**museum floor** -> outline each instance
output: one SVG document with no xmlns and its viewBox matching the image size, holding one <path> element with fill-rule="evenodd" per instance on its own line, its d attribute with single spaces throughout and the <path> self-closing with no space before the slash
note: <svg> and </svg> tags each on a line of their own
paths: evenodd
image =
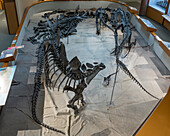
<svg viewBox="0 0 170 136">
<path fill-rule="evenodd" d="M 85 94 L 87 103 L 86 111 L 81 113 L 86 114 L 88 118 L 86 118 L 87 122 L 77 119 L 76 123 L 80 123 L 80 126 L 85 127 L 88 123 L 98 131 L 94 132 L 90 128 L 86 127 L 86 129 L 81 131 L 90 131 L 87 133 L 93 133 L 93 136 L 113 135 L 118 136 L 127 136 L 132 135 L 155 105 L 157 104 L 157 101 L 146 94 L 134 83 L 125 75 L 121 72 L 119 73 L 123 76 L 118 79 L 117 86 L 118 91 L 115 92 L 114 99 L 114 105 L 107 107 L 109 96 L 106 92 L 108 92 L 112 86 L 105 88 L 102 85 L 100 81 L 102 80 L 104 74 L 109 74 L 112 69 L 108 68 L 106 73 L 102 72 L 95 81 L 95 86 L 91 85 Z M 26 29 L 27 33 L 22 43 L 26 46 L 19 54 L 16 63 L 17 67 L 14 79 L 20 82 L 20 84 L 16 86 L 11 86 L 10 93 L 6 105 L 4 106 L 0 116 L 0 136 L 52 136 L 57 134 L 41 128 L 35 124 L 29 117 L 31 114 L 31 100 L 34 84 L 34 78 L 36 66 L 36 60 L 35 53 L 37 46 L 30 43 L 25 40 L 31 35 L 33 26 L 38 19 L 35 15 Z M 130 69 L 141 82 L 153 93 L 160 98 L 165 95 L 168 87 L 169 79 L 167 78 L 170 74 L 149 47 L 145 47 L 146 43 L 139 33 L 135 31 L 133 37 L 137 38 L 137 48 L 132 49 L 131 56 L 126 61 Z M 113 58 L 107 55 L 112 47 L 112 45 L 104 46 L 108 44 L 108 40 L 112 41 L 111 36 L 106 34 L 107 29 L 103 29 L 103 35 L 98 37 L 91 33 L 95 33 L 95 26 L 90 27 L 85 33 L 85 27 L 87 25 L 82 23 L 79 27 L 79 31 L 78 32 L 80 36 L 77 42 L 73 41 L 78 37 L 75 36 L 70 38 L 70 44 L 66 45 L 69 55 L 70 53 L 69 59 L 73 57 L 76 53 L 81 60 L 86 61 L 87 56 L 90 56 L 89 59 L 94 59 L 101 60 L 114 67 L 114 63 L 109 63 Z M 42 85 L 39 101 L 39 117 L 49 124 L 63 129 L 66 122 L 60 118 L 56 118 L 55 102 L 62 98 L 63 94 L 55 94 L 54 103 L 50 100 L 50 95 L 45 91 Z M 6 48 L 11 45 L 7 42 L 12 41 L 13 36 L 9 36 L 6 32 L 7 28 L 1 20 L 3 27 L 0 30 L 3 30 L 1 34 L 4 38 L 0 39 L 0 43 L 3 45 L 2 49 Z M 76 49 L 84 46 L 82 42 L 85 42 L 87 47 L 85 51 L 79 50 L 80 52 L 72 52 Z M 160 26 L 157 34 L 164 35 L 169 32 L 162 31 Z M 76 135 L 82 136 L 84 133 L 79 130 L 74 130 Z M 82 52 L 86 51 L 88 55 L 81 56 Z M 100 41 L 104 42 L 98 48 L 99 42 Z M 67 111 L 61 111 L 67 116 Z M 89 89 L 99 88 L 98 91 Z M 97 48 L 90 45 L 92 42 Z M 164 40 L 170 40 L 166 35 L 166 39 Z M 96 119 L 101 121 L 97 123 Z M 61 122 L 61 124 L 57 124 L 57 122 Z M 95 23 L 90 20 L 90 23 Z M 127 61 L 131 59 L 131 62 Z M 75 44 L 73 47 L 72 43 Z"/>
<path fill-rule="evenodd" d="M 0 52 L 1 52 L 9 47 L 10 47 L 12 41 L 14 37 L 14 35 L 10 35 L 8 34 L 8 30 L 6 21 L 5 12 L 4 10 L 0 10 Z M 2 63 L 0 63 L 0 68 L 2 65 Z"/>
</svg>

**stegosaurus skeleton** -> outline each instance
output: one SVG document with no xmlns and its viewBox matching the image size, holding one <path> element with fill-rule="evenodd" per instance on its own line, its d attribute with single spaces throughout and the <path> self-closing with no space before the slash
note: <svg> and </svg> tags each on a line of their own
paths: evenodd
<svg viewBox="0 0 170 136">
<path fill-rule="evenodd" d="M 101 70 L 105 69 L 105 65 L 102 63 L 99 64 L 95 61 L 94 64 L 86 63 L 86 65 L 81 63 L 76 55 L 70 62 L 67 58 L 64 43 L 60 42 L 60 38 L 68 37 L 68 36 L 77 31 L 76 27 L 79 22 L 85 18 L 87 18 L 86 14 L 94 17 L 93 13 L 85 12 L 86 11 L 79 12 L 77 8 L 76 12 L 68 13 L 65 17 L 65 15 L 60 16 L 60 18 L 57 16 L 56 20 L 50 19 L 50 15 L 57 13 L 61 13 L 61 12 L 65 13 L 65 11 L 57 11 L 57 10 L 43 16 L 47 21 L 39 21 L 39 27 L 34 27 L 35 36 L 28 38 L 28 40 L 35 44 L 41 43 L 37 40 L 43 39 L 43 41 L 40 45 L 37 52 L 38 61 L 37 62 L 37 69 L 34 80 L 35 84 L 34 89 L 32 100 L 32 117 L 36 123 L 46 128 L 59 133 L 66 134 L 61 131 L 43 123 L 38 119 L 36 112 L 38 94 L 39 94 L 41 83 L 41 78 L 43 70 L 44 65 L 44 69 L 46 86 L 49 87 L 53 86 L 53 89 L 56 85 L 61 75 L 65 75 L 64 77 L 58 86 L 58 91 L 59 91 L 61 84 L 67 79 L 66 83 L 63 89 L 63 93 L 65 90 L 70 91 L 74 91 L 75 95 L 68 103 L 67 107 L 74 109 L 76 115 L 78 112 L 78 107 L 74 104 L 77 100 L 81 100 L 82 104 L 85 104 L 82 92 L 92 80 Z M 57 72 L 58 71 L 62 72 L 58 76 L 54 83 L 52 83 L 52 79 Z M 73 86 L 70 85 L 73 79 Z"/>
</svg>

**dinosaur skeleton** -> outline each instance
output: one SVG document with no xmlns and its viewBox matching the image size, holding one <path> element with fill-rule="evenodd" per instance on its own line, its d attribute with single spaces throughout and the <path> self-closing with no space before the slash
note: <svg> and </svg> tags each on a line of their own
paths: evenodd
<svg viewBox="0 0 170 136">
<path fill-rule="evenodd" d="M 55 36 L 55 32 L 56 34 L 59 29 L 60 31 L 60 38 L 64 38 L 67 37 L 72 34 L 76 32 L 77 32 L 76 28 L 78 24 L 78 23 L 87 18 L 93 18 L 95 17 L 95 13 L 93 13 L 93 9 L 92 9 L 88 11 L 83 10 L 79 10 L 79 6 L 78 6 L 75 12 L 71 12 L 63 10 L 57 10 L 47 13 L 45 13 L 42 17 L 46 20 L 40 20 L 40 23 L 39 21 L 38 26 L 34 27 L 34 31 L 35 35 L 26 39 L 29 41 L 33 44 L 38 44 L 42 37 L 42 40 L 47 41 L 50 37 L 51 34 L 53 34 L 53 39 Z M 57 19 L 51 18 L 49 17 L 52 15 L 56 14 L 58 13 L 61 15 L 57 15 L 56 18 Z"/>
<path fill-rule="evenodd" d="M 27 39 L 34 44 L 38 44 L 38 42 L 40 46 L 37 50 L 37 71 L 35 75 L 34 82 L 35 82 L 32 100 L 32 117 L 36 123 L 44 127 L 59 133 L 66 134 L 59 130 L 49 126 L 41 122 L 38 118 L 36 112 L 38 94 L 39 94 L 41 83 L 41 78 L 44 69 L 45 81 L 46 86 L 54 89 L 57 86 L 58 92 L 62 84 L 64 84 L 63 91 L 71 91 L 75 93 L 74 97 L 69 101 L 67 107 L 72 108 L 75 114 L 78 114 L 78 109 L 74 102 L 80 100 L 83 106 L 85 102 L 82 94 L 84 90 L 92 80 L 101 70 L 105 69 L 105 65 L 102 63 L 94 62 L 93 64 L 87 63 L 83 65 L 76 55 L 70 62 L 67 58 L 67 54 L 65 49 L 65 45 L 60 41 L 60 38 L 65 38 L 74 33 L 77 32 L 76 28 L 79 22 L 87 18 L 90 18 L 96 16 L 96 34 L 100 34 L 102 24 L 110 29 L 114 33 L 115 41 L 115 49 L 110 53 L 116 57 L 116 62 L 117 66 L 116 68 L 116 72 L 111 74 L 107 77 L 103 78 L 108 86 L 111 76 L 115 75 L 113 90 L 111 96 L 111 100 L 112 102 L 113 93 L 116 82 L 117 75 L 120 68 L 147 93 L 153 97 L 158 99 L 147 91 L 137 80 L 130 72 L 122 61 L 120 61 L 120 58 L 124 49 L 128 49 L 127 55 L 126 53 L 123 58 L 125 58 L 129 53 L 131 48 L 136 44 L 136 40 L 133 42 L 131 42 L 132 28 L 130 22 L 130 14 L 125 12 L 119 8 L 112 10 L 108 8 L 101 8 L 97 9 L 95 14 L 92 12 L 95 10 L 87 11 L 80 11 L 78 6 L 76 12 L 72 12 L 61 10 L 57 10 L 47 13 L 42 16 L 45 20 L 44 21 L 40 20 L 37 27 L 34 27 L 34 31 L 35 35 Z M 118 39 L 118 31 L 120 28 L 123 34 L 123 39 L 119 44 Z M 61 15 L 57 15 L 56 19 L 50 18 L 50 16 L 55 14 L 58 13 Z M 60 78 L 61 79 L 60 84 L 56 85 Z M 56 73 L 60 72 L 60 74 Z"/>
<path fill-rule="evenodd" d="M 64 75 L 64 77 L 58 86 L 58 92 L 61 86 L 66 79 L 66 82 L 64 86 L 63 91 L 71 91 L 75 93 L 75 95 L 68 103 L 67 107 L 72 108 L 75 114 L 79 113 L 78 112 L 78 108 L 75 104 L 76 101 L 81 100 L 82 105 L 86 104 L 85 103 L 82 93 L 87 86 L 92 80 L 101 70 L 105 69 L 105 64 L 101 63 L 94 62 L 94 64 L 87 63 L 82 65 L 77 56 L 75 56 L 70 62 L 67 58 L 65 46 L 60 40 L 60 38 L 68 37 L 70 35 L 74 32 L 77 32 L 76 28 L 78 23 L 89 16 L 94 16 L 93 12 L 83 11 L 79 12 L 79 8 L 77 8 L 75 12 L 70 12 L 65 15 L 59 15 L 56 19 L 50 18 L 50 15 L 61 12 L 65 14 L 65 11 L 55 11 L 48 13 L 46 13 L 42 16 L 47 20 L 38 22 L 39 27 L 34 27 L 34 31 L 35 35 L 27 39 L 34 44 L 41 43 L 37 51 L 37 55 L 38 59 L 37 64 L 37 71 L 35 75 L 34 82 L 35 82 L 33 95 L 32 100 L 32 116 L 35 122 L 42 126 L 46 128 L 62 134 L 66 134 L 59 130 L 49 126 L 41 122 L 38 118 L 36 113 L 37 101 L 38 95 L 40 90 L 42 73 L 44 68 L 45 78 L 45 83 L 47 87 L 55 87 L 60 78 Z M 57 75 L 57 78 L 55 80 L 53 75 Z M 43 36 L 43 42 L 40 41 Z M 55 74 L 60 71 L 59 75 Z M 73 82 L 73 86 L 71 86 L 72 84 Z M 53 80 L 54 79 L 54 83 Z"/>
<path fill-rule="evenodd" d="M 80 99 L 83 105 L 84 103 L 82 92 L 92 80 L 99 72 L 105 68 L 105 65 L 102 63 L 99 64 L 97 63 L 94 64 L 86 63 L 86 65 L 81 63 L 77 57 L 76 55 L 71 61 L 68 61 L 66 54 L 65 48 L 64 44 L 58 40 L 58 44 L 57 42 L 56 45 L 49 44 L 49 42 L 46 42 L 44 47 L 45 65 L 44 69 L 46 77 L 46 85 L 50 87 L 53 86 L 53 88 L 56 86 L 57 82 L 63 73 L 64 77 L 63 79 L 58 86 L 58 90 L 59 92 L 62 83 L 67 79 L 67 81 L 65 84 L 63 91 L 64 92 L 65 90 L 72 91 L 76 94 L 75 95 L 69 102 L 68 107 L 74 109 L 76 114 L 78 111 L 77 107 L 74 104 L 75 102 Z M 57 71 L 60 71 L 61 72 L 58 77 L 54 82 L 52 82 L 54 75 Z M 73 87 L 71 87 L 71 83 L 73 83 Z M 58 47 L 55 46 L 58 45 Z M 56 68 L 57 66 L 57 70 Z"/>
<path fill-rule="evenodd" d="M 130 15 L 127 11 L 126 13 L 121 9 L 119 8 L 111 10 L 112 9 L 106 8 L 98 8 L 96 11 L 96 34 L 98 34 L 99 36 L 101 30 L 100 29 L 102 24 L 108 28 L 112 31 L 113 31 L 115 40 L 115 47 L 111 53 L 112 56 L 113 54 L 116 58 L 116 63 L 117 65 L 116 72 L 113 73 L 106 77 L 104 77 L 104 83 L 102 83 L 106 86 L 110 84 L 109 83 L 111 76 L 115 75 L 113 88 L 111 96 L 110 105 L 112 102 L 113 94 L 117 77 L 118 72 L 119 68 L 123 70 L 134 82 L 148 94 L 153 97 L 153 98 L 158 99 L 158 98 L 154 96 L 145 89 L 142 85 L 130 72 L 123 62 L 121 61 L 120 60 L 121 54 L 122 56 L 123 49 L 128 49 L 127 53 L 121 58 L 125 58 L 129 53 L 131 49 L 135 44 L 136 46 L 136 38 L 134 42 L 131 42 L 131 38 L 132 32 L 133 27 L 131 27 L 130 20 Z M 116 32 L 120 29 L 123 34 L 123 39 L 119 44 L 118 41 L 118 32 Z M 100 28 L 99 26 L 100 24 Z"/>
</svg>

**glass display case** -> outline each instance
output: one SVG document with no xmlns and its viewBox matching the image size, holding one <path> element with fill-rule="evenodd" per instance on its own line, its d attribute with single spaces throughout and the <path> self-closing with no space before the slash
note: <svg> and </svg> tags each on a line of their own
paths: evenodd
<svg viewBox="0 0 170 136">
<path fill-rule="evenodd" d="M 162 15 L 164 19 L 163 24 L 164 28 L 165 26 L 170 32 L 170 5 L 168 3 L 169 6 L 166 11 L 164 15 Z M 168 48 L 170 49 L 169 46 Z M 170 1 L 170 0 L 169 0 L 169 1 Z"/>
<path fill-rule="evenodd" d="M 168 2 L 168 0 L 149 0 L 149 6 L 163 13 L 165 13 Z"/>
<path fill-rule="evenodd" d="M 170 3 L 169 5 L 167 15 L 170 16 Z"/>
</svg>

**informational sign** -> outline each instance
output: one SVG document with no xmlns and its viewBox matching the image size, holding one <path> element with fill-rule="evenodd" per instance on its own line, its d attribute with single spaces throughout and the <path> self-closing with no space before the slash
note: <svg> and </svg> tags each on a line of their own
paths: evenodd
<svg viewBox="0 0 170 136">
<path fill-rule="evenodd" d="M 10 67 L 4 68 L 0 68 L 0 106 L 1 106 L 5 105 L 8 95 L 10 88 L 13 78 L 16 68 L 16 66 L 12 66 Z"/>
<path fill-rule="evenodd" d="M 158 29 L 148 20 L 143 18 L 140 19 L 145 23 L 146 26 L 154 29 Z"/>
<path fill-rule="evenodd" d="M 13 56 L 14 52 L 15 52 L 15 48 L 12 49 L 6 50 L 4 50 L 1 54 L 0 59 L 1 59 Z"/>
</svg>

